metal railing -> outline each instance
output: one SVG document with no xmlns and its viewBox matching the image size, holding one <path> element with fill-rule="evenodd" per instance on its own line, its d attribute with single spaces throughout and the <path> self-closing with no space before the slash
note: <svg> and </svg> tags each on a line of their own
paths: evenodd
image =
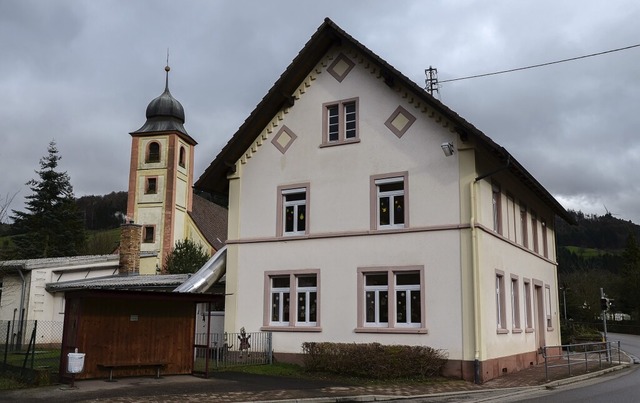
<svg viewBox="0 0 640 403">
<path fill-rule="evenodd" d="M 547 381 L 550 381 L 549 369 L 553 368 L 566 367 L 568 370 L 568 375 L 572 377 L 572 367 L 579 366 L 584 366 L 585 373 L 596 367 L 599 369 L 603 369 L 603 358 L 607 365 L 622 363 L 622 354 L 620 348 L 620 341 L 611 341 L 607 342 L 601 342 L 561 345 L 559 346 L 546 346 L 542 348 L 543 356 L 545 360 L 545 376 Z M 614 360 L 617 355 L 617 362 Z"/>
<path fill-rule="evenodd" d="M 238 333 L 208 333 L 196 333 L 195 337 L 194 366 L 194 373 L 208 374 L 210 371 L 226 367 L 252 365 L 271 364 L 273 355 L 272 346 L 272 332 Z"/>
</svg>

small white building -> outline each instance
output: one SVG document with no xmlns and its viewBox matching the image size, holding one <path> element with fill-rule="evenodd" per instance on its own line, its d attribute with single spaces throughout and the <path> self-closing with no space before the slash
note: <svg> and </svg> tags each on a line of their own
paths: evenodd
<svg viewBox="0 0 640 403">
<path fill-rule="evenodd" d="M 225 331 L 272 331 L 274 354 L 280 360 L 300 360 L 302 342 L 328 342 L 424 345 L 447 351 L 449 361 L 445 373 L 480 382 L 541 362 L 540 347 L 560 344 L 554 223 L 556 215 L 571 221 L 566 211 L 530 173 L 507 151 L 333 23 L 327 18 L 195 184 L 196 189 L 229 197 L 225 318 Z"/>
</svg>

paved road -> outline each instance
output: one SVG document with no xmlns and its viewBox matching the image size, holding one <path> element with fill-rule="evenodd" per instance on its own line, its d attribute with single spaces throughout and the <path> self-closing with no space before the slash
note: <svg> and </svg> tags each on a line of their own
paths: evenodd
<svg viewBox="0 0 640 403">
<path fill-rule="evenodd" d="M 528 394 L 510 398 L 500 399 L 499 402 L 517 402 L 540 403 L 547 402 L 578 403 L 598 403 L 602 402 L 611 403 L 627 403 L 640 401 L 640 372 L 637 364 L 626 370 L 620 371 L 582 382 L 572 384 L 553 390 L 538 390 Z M 640 358 L 640 336 L 617 334 L 609 334 L 608 341 L 620 340 L 622 350 Z"/>
</svg>

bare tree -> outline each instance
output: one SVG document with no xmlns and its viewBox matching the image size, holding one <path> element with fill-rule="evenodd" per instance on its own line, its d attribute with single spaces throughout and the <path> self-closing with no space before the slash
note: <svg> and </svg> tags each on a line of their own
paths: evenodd
<svg viewBox="0 0 640 403">
<path fill-rule="evenodd" d="M 0 224 L 3 224 L 8 216 L 9 209 L 12 202 L 19 192 L 15 192 L 14 194 L 10 195 L 9 194 L 5 195 L 3 199 L 0 199 Z"/>
</svg>

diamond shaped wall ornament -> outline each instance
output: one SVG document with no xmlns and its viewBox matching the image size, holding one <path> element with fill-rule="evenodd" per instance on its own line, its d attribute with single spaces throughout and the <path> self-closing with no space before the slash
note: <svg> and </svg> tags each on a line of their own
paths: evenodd
<svg viewBox="0 0 640 403">
<path fill-rule="evenodd" d="M 385 126 L 395 134 L 400 139 L 405 133 L 412 125 L 415 121 L 416 117 L 414 116 L 401 106 L 398 107 L 385 122 Z"/>
<path fill-rule="evenodd" d="M 273 138 L 271 142 L 283 155 L 287 150 L 297 138 L 297 137 L 286 125 L 281 128 Z"/>
<path fill-rule="evenodd" d="M 340 53 L 333 63 L 326 69 L 338 82 L 342 82 L 353 68 L 356 64 L 344 55 L 345 54 Z"/>
</svg>

